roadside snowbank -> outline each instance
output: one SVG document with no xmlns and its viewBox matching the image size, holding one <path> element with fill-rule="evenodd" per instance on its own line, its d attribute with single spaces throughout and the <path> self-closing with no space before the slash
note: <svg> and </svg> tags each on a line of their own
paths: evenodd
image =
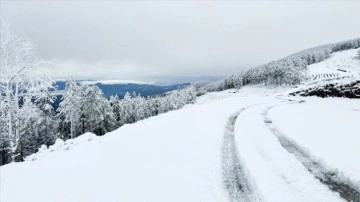
<svg viewBox="0 0 360 202">
<path fill-rule="evenodd" d="M 97 139 L 99 137 L 92 133 L 88 132 L 86 133 L 81 135 L 76 138 L 73 139 L 69 139 L 65 141 L 58 139 L 56 140 L 55 144 L 48 147 L 48 149 L 46 145 L 43 145 L 40 147 L 38 152 L 31 155 L 25 158 L 25 161 L 34 161 L 38 159 L 43 158 L 49 154 L 55 152 L 67 151 L 74 148 L 75 147 L 79 144 L 83 144 L 90 141 Z"/>
</svg>

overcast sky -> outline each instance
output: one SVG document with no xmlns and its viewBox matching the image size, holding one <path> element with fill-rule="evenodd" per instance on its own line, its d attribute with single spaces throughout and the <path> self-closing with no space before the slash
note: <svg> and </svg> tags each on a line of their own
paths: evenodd
<svg viewBox="0 0 360 202">
<path fill-rule="evenodd" d="M 0 1 L 0 15 L 12 23 L 13 30 L 27 36 L 38 45 L 38 54 L 42 59 L 50 61 L 52 65 L 48 67 L 48 71 L 55 79 L 64 78 L 117 79 L 143 81 L 173 81 L 223 76 L 282 57 L 313 46 L 360 37 L 360 2 L 352 1 L 287 2 L 277 1 L 184 1 L 111 1 L 107 2 L 99 1 L 59 1 L 21 2 Z"/>
</svg>

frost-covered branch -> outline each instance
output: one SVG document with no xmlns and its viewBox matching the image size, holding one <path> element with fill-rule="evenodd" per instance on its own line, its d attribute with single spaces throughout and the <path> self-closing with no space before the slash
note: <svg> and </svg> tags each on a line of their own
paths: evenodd
<svg viewBox="0 0 360 202">
<path fill-rule="evenodd" d="M 0 113 L 1 120 L 0 124 L 0 136 L 7 148 L 11 150 L 11 161 L 15 161 L 19 151 L 23 149 L 24 145 L 20 144 L 22 140 L 26 139 L 30 135 L 39 134 L 37 120 L 39 120 L 39 110 L 33 101 L 44 94 L 47 94 L 52 85 L 51 79 L 41 74 L 37 74 L 35 70 L 38 66 L 37 59 L 35 55 L 35 45 L 28 39 L 15 34 L 10 29 L 10 24 L 3 21 L 0 22 L 0 100 L 1 104 Z M 1 164 L 10 159 L 1 158 Z"/>
</svg>

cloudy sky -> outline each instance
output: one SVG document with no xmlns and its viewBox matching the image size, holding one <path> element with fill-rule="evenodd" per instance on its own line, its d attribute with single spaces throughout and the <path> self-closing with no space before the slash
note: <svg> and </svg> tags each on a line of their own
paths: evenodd
<svg viewBox="0 0 360 202">
<path fill-rule="evenodd" d="M 3 18 L 13 23 L 12 27 L 14 31 L 27 36 L 38 45 L 38 56 L 50 63 L 45 70 L 57 79 L 64 78 L 115 79 L 151 82 L 152 81 L 180 81 L 220 77 L 229 74 L 270 61 L 313 46 L 360 37 L 360 2 L 352 1 L 320 1 L 316 2 L 302 1 L 285 2 L 281 1 L 167 1 L 49 1 L 13 1 L 0 1 L 0 13 Z"/>
</svg>

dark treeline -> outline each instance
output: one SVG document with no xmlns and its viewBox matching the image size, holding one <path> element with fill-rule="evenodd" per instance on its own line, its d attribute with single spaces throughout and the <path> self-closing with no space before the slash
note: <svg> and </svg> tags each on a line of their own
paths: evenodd
<svg viewBox="0 0 360 202">
<path fill-rule="evenodd" d="M 346 41 L 333 44 L 325 45 L 305 50 L 278 60 L 274 61 L 268 63 L 230 76 L 221 81 L 212 83 L 203 87 L 203 91 L 219 91 L 232 88 L 239 88 L 242 86 L 249 84 L 258 84 L 262 83 L 266 85 L 294 85 L 299 84 L 307 78 L 307 66 L 324 60 L 330 57 L 330 54 L 339 51 L 357 48 L 360 48 L 360 38 Z"/>
</svg>

